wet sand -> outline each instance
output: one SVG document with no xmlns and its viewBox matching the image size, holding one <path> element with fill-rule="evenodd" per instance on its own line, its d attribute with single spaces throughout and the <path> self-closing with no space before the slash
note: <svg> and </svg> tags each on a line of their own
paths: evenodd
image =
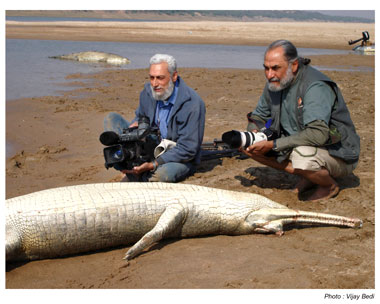
<svg viewBox="0 0 380 304">
<path fill-rule="evenodd" d="M 365 224 L 358 230 L 330 227 L 300 228 L 290 229 L 281 237 L 273 235 L 223 236 L 168 240 L 161 241 L 130 262 L 127 268 L 122 258 L 129 246 L 58 259 L 8 264 L 6 270 L 6 288 L 145 288 L 189 288 L 293 289 L 373 289 L 375 285 L 374 233 L 375 229 L 374 138 L 375 89 L 374 72 L 351 72 L 329 71 L 325 73 L 337 82 L 342 91 L 361 139 L 361 155 L 359 165 L 353 174 L 338 181 L 342 190 L 336 198 L 316 203 L 301 201 L 291 190 L 297 181 L 295 177 L 264 167 L 250 159 L 227 158 L 202 163 L 197 173 L 184 182 L 199 185 L 261 194 L 294 209 L 322 212 L 361 218 Z M 6 161 L 6 198 L 54 187 L 100 182 L 117 182 L 122 177 L 116 170 L 105 170 L 99 135 L 102 131 L 102 121 L 107 112 L 116 111 L 132 119 L 143 84 L 148 81 L 147 69 L 135 70 L 110 70 L 90 75 L 74 74 L 67 76 L 77 88 L 60 96 L 48 96 L 10 101 L 6 105 L 6 138 L 16 147 L 16 154 Z M 246 126 L 245 115 L 255 107 L 264 85 L 264 76 L 262 70 L 181 68 L 179 72 L 187 84 L 194 88 L 204 100 L 207 108 L 205 142 L 220 137 L 223 132 L 233 129 L 244 130 Z M 374 57 L 354 55 L 312 57 L 312 65 L 346 68 L 355 67 L 374 67 Z M 24 28 L 21 38 L 36 38 L 38 33 Z M 73 35 L 55 32 L 55 39 L 71 39 Z M 317 46 L 311 40 L 308 46 L 337 48 L 335 42 Z M 298 36 L 304 41 L 310 36 L 298 28 Z M 7 25 L 7 37 L 16 37 L 14 32 Z M 268 34 L 263 44 L 278 38 Z M 153 32 L 154 28 L 142 26 L 141 31 Z M 342 43 L 359 35 L 351 33 Z M 40 39 L 48 39 L 45 33 L 39 32 Z M 338 37 L 340 32 L 331 33 L 326 34 Z M 318 31 L 325 34 L 324 24 Z M 225 33 L 227 27 L 221 27 L 220 31 Z M 84 39 L 80 32 L 77 39 Z M 262 32 L 268 25 L 263 23 Z"/>
</svg>

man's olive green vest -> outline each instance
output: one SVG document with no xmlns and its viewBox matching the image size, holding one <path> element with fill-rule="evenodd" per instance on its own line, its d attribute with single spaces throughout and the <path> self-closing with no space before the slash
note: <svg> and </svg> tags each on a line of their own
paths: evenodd
<svg viewBox="0 0 380 304">
<path fill-rule="evenodd" d="M 356 132 L 347 107 L 339 88 L 334 82 L 325 75 L 316 69 L 300 62 L 299 65 L 299 74 L 296 81 L 293 85 L 297 86 L 297 102 L 295 102 L 295 111 L 297 118 L 298 131 L 302 131 L 305 127 L 303 121 L 303 101 L 306 90 L 311 84 L 317 81 L 323 81 L 330 85 L 335 93 L 336 97 L 335 103 L 332 112 L 329 125 L 330 129 L 330 139 L 326 147 L 330 155 L 343 159 L 348 163 L 353 163 L 358 162 L 360 150 L 360 139 Z M 281 134 L 280 121 L 280 116 L 282 95 L 282 91 L 276 92 L 269 91 L 267 85 L 264 90 L 265 97 L 271 108 L 271 114 L 272 122 L 271 129 L 275 130 L 277 134 Z"/>
</svg>

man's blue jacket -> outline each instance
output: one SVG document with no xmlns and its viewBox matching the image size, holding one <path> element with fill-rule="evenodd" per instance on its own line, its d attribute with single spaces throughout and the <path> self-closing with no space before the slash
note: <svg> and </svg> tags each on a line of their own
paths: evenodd
<svg viewBox="0 0 380 304">
<path fill-rule="evenodd" d="M 156 159 L 159 165 L 170 162 L 177 162 L 181 163 L 188 162 L 192 162 L 197 165 L 200 161 L 201 153 L 200 149 L 203 139 L 205 123 L 205 104 L 198 94 L 191 88 L 178 76 L 178 94 L 174 105 L 171 111 L 168 121 L 168 130 L 167 139 L 176 142 L 176 146 L 162 154 Z M 155 125 L 156 100 L 152 96 L 150 83 L 146 83 L 143 90 L 140 95 L 140 103 L 135 113 L 136 115 L 135 120 L 142 116 L 148 117 L 151 126 Z"/>
</svg>

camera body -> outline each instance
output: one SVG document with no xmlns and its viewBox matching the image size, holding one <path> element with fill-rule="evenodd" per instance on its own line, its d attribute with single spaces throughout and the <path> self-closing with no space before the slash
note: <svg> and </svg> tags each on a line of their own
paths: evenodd
<svg viewBox="0 0 380 304">
<path fill-rule="evenodd" d="M 108 169 L 112 167 L 118 170 L 130 170 L 134 167 L 153 160 L 154 158 L 154 149 L 160 142 L 158 128 L 151 128 L 149 122 L 149 118 L 145 117 L 140 117 L 138 121 L 138 127 L 132 128 L 124 129 L 122 135 L 112 131 L 106 131 L 101 134 L 99 140 L 103 145 L 107 146 L 103 151 L 105 162 L 105 167 Z"/>
<path fill-rule="evenodd" d="M 249 146 L 257 142 L 265 140 L 273 140 L 278 137 L 276 133 L 270 129 L 264 128 L 257 132 L 253 132 L 247 131 L 243 132 L 234 130 L 226 132 L 222 134 L 222 141 L 228 145 L 229 145 L 231 149 L 236 149 L 241 148 L 245 149 Z"/>
</svg>

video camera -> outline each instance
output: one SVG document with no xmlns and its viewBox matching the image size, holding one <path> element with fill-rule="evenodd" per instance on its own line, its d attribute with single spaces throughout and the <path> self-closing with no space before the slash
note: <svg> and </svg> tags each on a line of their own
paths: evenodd
<svg viewBox="0 0 380 304">
<path fill-rule="evenodd" d="M 160 142 L 158 128 L 150 127 L 149 118 L 144 116 L 139 118 L 138 123 L 138 127 L 124 129 L 122 134 L 120 135 L 112 131 L 106 131 L 101 134 L 99 139 L 102 144 L 106 146 L 103 151 L 105 162 L 105 167 L 108 168 L 113 167 L 118 170 L 123 170 L 125 169 L 130 170 L 134 167 L 153 160 L 154 158 L 154 149 Z"/>
</svg>

